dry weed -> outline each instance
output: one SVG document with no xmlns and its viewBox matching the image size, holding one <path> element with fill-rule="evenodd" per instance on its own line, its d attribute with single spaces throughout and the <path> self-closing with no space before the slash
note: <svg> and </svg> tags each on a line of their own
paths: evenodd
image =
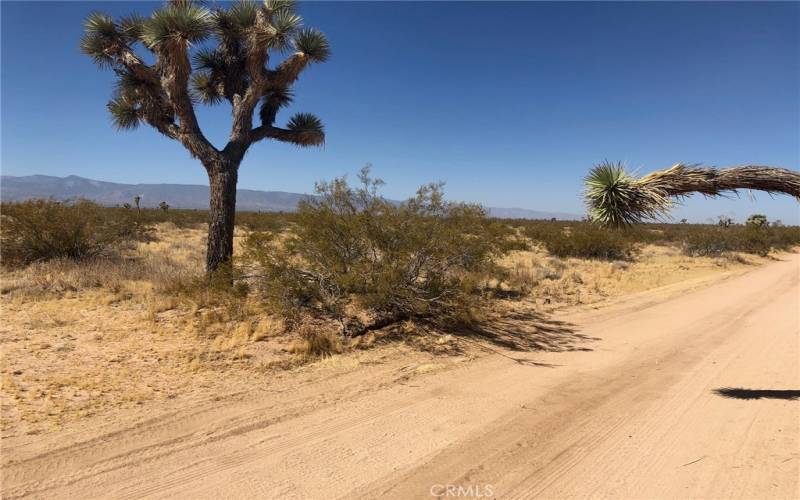
<svg viewBox="0 0 800 500">
<path fill-rule="evenodd" d="M 332 330 L 321 325 L 308 322 L 301 322 L 296 329 L 296 333 L 299 335 L 300 339 L 291 346 L 290 351 L 295 354 L 304 359 L 311 359 L 328 357 L 342 352 L 344 348 L 340 335 Z"/>
</svg>

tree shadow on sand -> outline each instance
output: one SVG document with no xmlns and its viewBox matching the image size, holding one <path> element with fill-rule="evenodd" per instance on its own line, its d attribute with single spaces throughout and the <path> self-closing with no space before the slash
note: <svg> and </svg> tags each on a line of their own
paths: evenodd
<svg viewBox="0 0 800 500">
<path fill-rule="evenodd" d="M 755 389 L 733 388 L 728 387 L 724 388 L 713 389 L 715 394 L 728 398 L 747 400 L 767 399 L 800 400 L 800 390 L 777 390 Z"/>
<path fill-rule="evenodd" d="M 499 347 L 514 351 L 543 351 L 554 352 L 577 351 L 590 351 L 594 350 L 584 345 L 601 339 L 576 332 L 576 326 L 568 322 L 553 319 L 541 313 L 530 311 L 518 312 L 514 311 L 495 316 L 464 333 L 476 339 L 484 340 Z"/>
</svg>

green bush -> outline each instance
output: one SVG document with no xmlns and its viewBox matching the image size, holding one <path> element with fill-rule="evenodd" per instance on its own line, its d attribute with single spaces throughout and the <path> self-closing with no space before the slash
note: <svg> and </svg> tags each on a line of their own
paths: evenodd
<svg viewBox="0 0 800 500">
<path fill-rule="evenodd" d="M 704 227 L 702 231 L 688 233 L 684 242 L 684 251 L 687 255 L 718 256 L 727 252 L 742 252 L 765 256 L 772 250 L 789 250 L 794 246 L 800 244 L 800 228 L 794 227 L 772 227 L 749 224 L 744 226 L 716 227 L 710 226 Z"/>
<path fill-rule="evenodd" d="M 11 267 L 23 266 L 34 262 L 60 258 L 83 260 L 105 255 L 123 243 L 147 238 L 150 229 L 149 225 L 137 220 L 136 211 L 104 208 L 90 201 L 57 202 L 53 200 L 37 199 L 16 203 L 4 203 L 1 208 L 2 222 L 0 229 L 1 256 L 3 265 Z"/>
<path fill-rule="evenodd" d="M 645 244 L 676 245 L 688 255 L 717 256 L 727 252 L 742 252 L 765 255 L 772 250 L 788 250 L 800 244 L 800 227 L 777 224 L 772 225 L 753 223 L 743 225 L 695 224 L 642 224 L 620 231 L 603 230 L 585 222 L 561 221 L 535 221 L 513 220 L 511 224 L 521 229 L 523 234 L 534 242 L 542 245 L 555 256 L 566 257 L 620 260 L 632 258 L 638 245 Z"/>
<path fill-rule="evenodd" d="M 259 269 L 260 288 L 268 303 L 288 319 L 302 311 L 337 320 L 346 334 L 354 335 L 403 319 L 423 318 L 449 324 L 473 321 L 484 302 L 480 285 L 494 268 L 493 259 L 506 252 L 510 232 L 507 226 L 488 219 L 481 206 L 443 201 L 442 185 L 433 184 L 422 187 L 414 198 L 399 204 L 386 200 L 377 194 L 381 181 L 371 179 L 367 168 L 360 175 L 361 187 L 353 188 L 342 178 L 316 185 L 318 197 L 300 204 L 295 224 L 287 237 L 271 233 L 252 233 L 245 241 L 245 260 L 255 263 Z"/>
<path fill-rule="evenodd" d="M 178 209 L 168 206 L 167 210 L 160 208 L 141 208 L 136 215 L 136 219 L 144 224 L 172 223 L 180 228 L 195 227 L 208 224 L 208 211 L 197 209 Z M 255 231 L 277 231 L 282 230 L 289 226 L 294 219 L 295 214 L 282 212 L 266 212 L 238 211 L 236 215 L 236 225 Z M 102 210 L 111 211 L 120 211 L 125 209 L 133 211 L 129 203 L 126 207 L 103 207 Z"/>
<path fill-rule="evenodd" d="M 569 257 L 590 259 L 613 260 L 628 260 L 633 257 L 636 241 L 644 238 L 637 232 L 627 232 L 616 230 L 603 229 L 584 222 L 548 222 L 529 226 L 526 230 L 526 235 L 534 241 L 542 244 L 552 255 L 563 258 Z"/>
<path fill-rule="evenodd" d="M 720 226 L 715 227 L 710 227 L 703 231 L 690 233 L 686 236 L 683 249 L 684 253 L 691 256 L 718 256 L 734 250 L 733 238 L 731 238 L 731 229 Z"/>
</svg>

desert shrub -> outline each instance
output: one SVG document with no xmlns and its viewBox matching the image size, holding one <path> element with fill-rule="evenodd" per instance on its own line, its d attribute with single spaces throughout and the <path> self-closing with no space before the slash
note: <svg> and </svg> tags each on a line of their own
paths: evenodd
<svg viewBox="0 0 800 500">
<path fill-rule="evenodd" d="M 344 332 L 354 335 L 404 319 L 423 318 L 449 324 L 473 321 L 484 300 L 480 285 L 494 268 L 493 258 L 507 251 L 509 231 L 507 226 L 488 219 L 479 205 L 445 202 L 441 184 L 422 186 L 415 197 L 401 203 L 390 202 L 377 193 L 382 181 L 370 179 L 368 168 L 360 174 L 361 187 L 352 188 L 344 178 L 317 184 L 317 197 L 301 203 L 294 226 L 287 236 L 261 232 L 250 234 L 244 243 L 246 259 L 257 265 L 261 292 L 277 312 L 288 318 L 303 310 L 339 321 Z"/>
<path fill-rule="evenodd" d="M 102 207 L 101 210 L 111 212 L 118 212 L 124 210 L 136 212 L 136 220 L 146 224 L 172 223 L 179 228 L 193 228 L 206 225 L 208 221 L 208 210 L 196 209 L 179 209 L 169 206 L 166 202 L 162 202 L 158 207 L 141 207 L 139 211 L 131 210 L 131 204 L 126 204 L 122 207 Z M 285 229 L 293 221 L 295 214 L 283 212 L 264 212 L 238 211 L 236 215 L 236 224 L 251 230 L 266 231 L 279 231 Z"/>
<path fill-rule="evenodd" d="M 789 250 L 796 246 L 800 245 L 800 227 L 796 226 L 786 226 L 774 223 L 769 229 L 770 235 L 771 235 L 770 240 L 772 247 L 777 250 Z"/>
<path fill-rule="evenodd" d="M 772 250 L 788 250 L 794 246 L 800 244 L 800 228 L 794 227 L 773 227 L 749 224 L 751 225 L 722 227 L 705 226 L 700 230 L 687 233 L 684 243 L 684 251 L 687 255 L 718 256 L 728 252 L 742 252 L 765 256 Z"/>
<path fill-rule="evenodd" d="M 529 238 L 544 245 L 548 252 L 555 256 L 562 258 L 572 257 L 577 258 L 611 260 L 627 260 L 633 256 L 637 239 L 643 239 L 639 233 L 625 233 L 624 231 L 604 229 L 587 223 L 570 223 L 544 223 L 528 227 L 526 231 Z"/>
<path fill-rule="evenodd" d="M 759 216 L 748 224 L 738 226 L 725 218 L 725 224 L 686 224 L 654 223 L 640 224 L 621 231 L 605 231 L 585 222 L 565 221 L 515 220 L 508 222 L 536 244 L 540 244 L 555 256 L 620 260 L 626 259 L 633 255 L 637 246 L 642 244 L 673 245 L 682 249 L 688 255 L 718 256 L 728 252 L 743 252 L 763 255 L 772 250 L 788 250 L 800 243 L 800 227 L 780 224 L 768 224 Z"/>
<path fill-rule="evenodd" d="M 242 226 L 251 231 L 260 231 L 281 232 L 290 226 L 293 222 L 296 216 L 295 214 L 283 212 L 238 212 L 236 215 L 236 224 Z"/>
<path fill-rule="evenodd" d="M 0 229 L 0 243 L 2 247 L 2 264 L 11 267 L 17 267 L 40 261 L 55 259 L 87 260 L 106 255 L 123 243 L 146 239 L 152 228 L 146 223 L 138 220 L 135 212 L 123 209 L 106 209 L 92 202 L 84 200 L 65 202 L 42 199 L 37 199 L 15 203 L 4 203 L 1 208 L 2 222 Z"/>
<path fill-rule="evenodd" d="M 684 244 L 683 250 L 685 254 L 692 256 L 718 256 L 730 251 L 734 251 L 735 247 L 730 228 L 726 228 L 722 226 L 710 227 L 703 231 L 694 232 L 687 234 Z"/>
</svg>

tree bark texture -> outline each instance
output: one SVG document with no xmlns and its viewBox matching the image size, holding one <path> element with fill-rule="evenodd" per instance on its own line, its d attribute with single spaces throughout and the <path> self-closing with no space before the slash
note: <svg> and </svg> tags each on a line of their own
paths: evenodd
<svg viewBox="0 0 800 500">
<path fill-rule="evenodd" d="M 208 166 L 210 193 L 209 223 L 206 270 L 212 272 L 231 263 L 233 251 L 233 242 L 235 221 L 236 191 L 238 172 L 238 164 L 226 163 Z"/>
</svg>

